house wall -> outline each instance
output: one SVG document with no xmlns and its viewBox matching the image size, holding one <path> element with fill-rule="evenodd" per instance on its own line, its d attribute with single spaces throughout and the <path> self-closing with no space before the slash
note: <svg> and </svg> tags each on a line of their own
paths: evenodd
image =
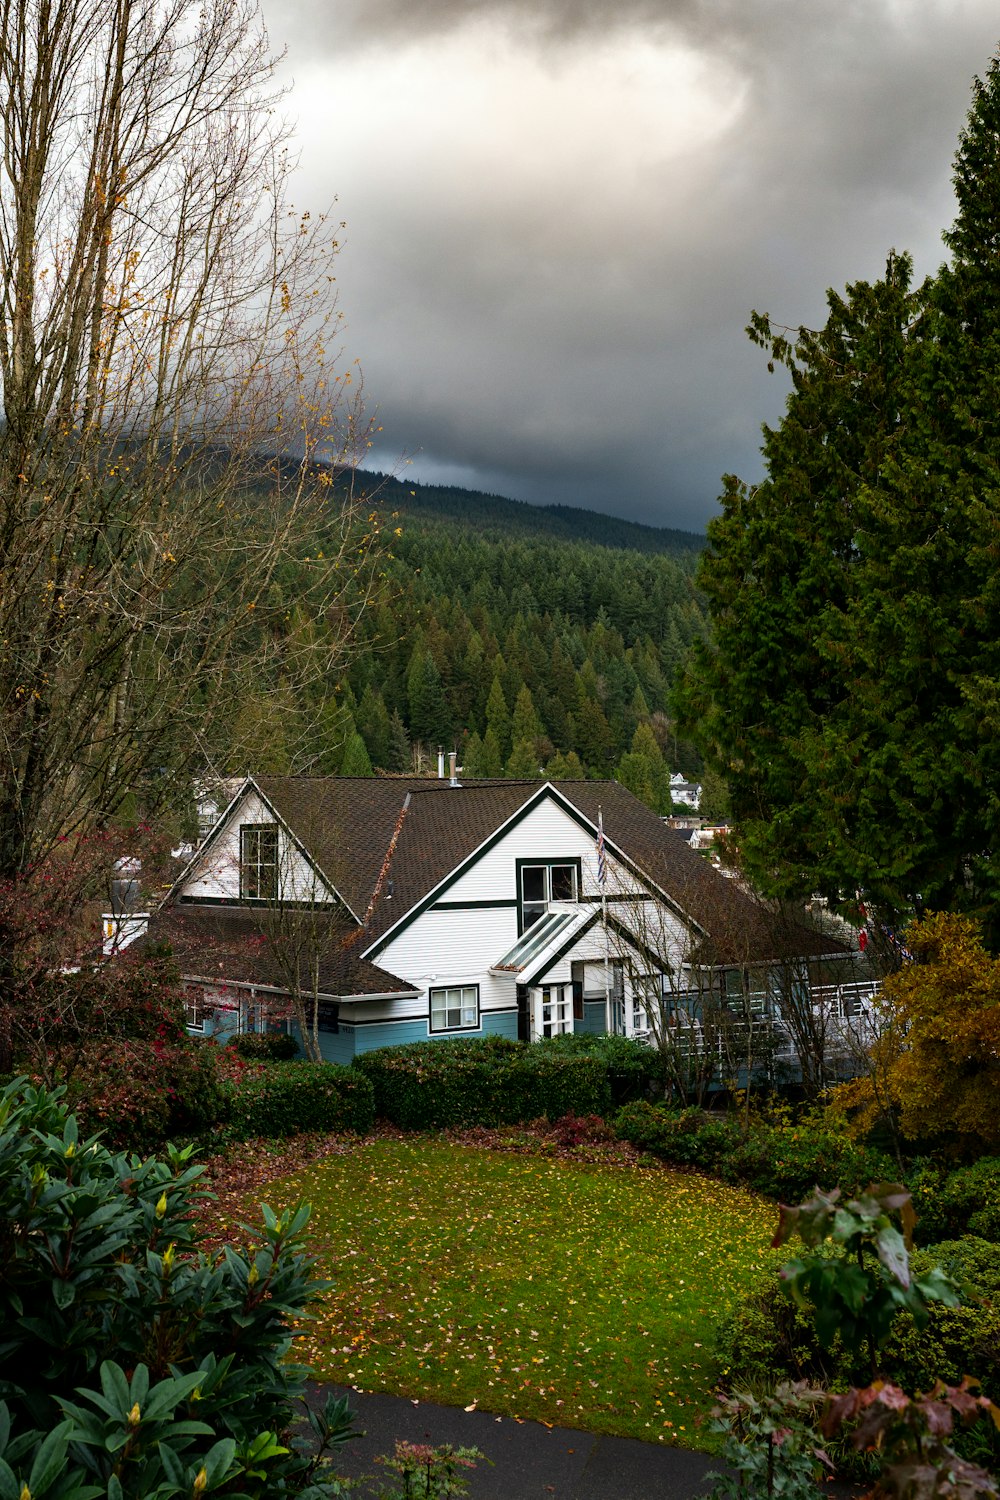
<svg viewBox="0 0 1000 1500">
<path fill-rule="evenodd" d="M 251 792 L 239 803 L 211 843 L 198 857 L 184 885 L 184 900 L 224 900 L 236 903 L 240 902 L 240 825 L 275 823 L 274 814 L 255 792 Z M 288 901 L 317 899 L 331 894 L 283 828 L 278 824 L 279 900 Z"/>
<path fill-rule="evenodd" d="M 443 1035 L 517 1035 L 516 976 L 491 976 L 488 968 L 513 947 L 518 937 L 518 861 L 580 861 L 580 893 L 598 902 L 595 839 L 553 799 L 545 799 L 489 846 L 471 867 L 438 893 L 435 900 L 396 935 L 369 951 L 380 965 L 420 989 L 419 1000 L 392 1002 L 391 1020 L 377 1026 L 358 1027 L 357 1049 L 442 1036 L 429 1030 L 430 989 L 439 986 L 478 984 L 480 992 L 480 1027 L 474 1032 L 451 1032 Z M 585 1018 L 576 1028 L 596 1034 L 604 1031 L 604 963 L 607 947 L 603 930 L 598 923 L 542 977 L 548 983 L 570 983 L 573 960 L 591 962 L 584 989 L 602 995 L 585 1002 Z M 608 856 L 608 910 L 625 923 L 641 888 L 629 871 Z M 657 918 L 655 930 L 671 944 L 671 956 L 678 961 L 687 939 L 682 923 L 665 909 Z M 358 1019 L 376 1019 L 358 1008 Z M 622 939 L 611 942 L 612 959 Z"/>
</svg>

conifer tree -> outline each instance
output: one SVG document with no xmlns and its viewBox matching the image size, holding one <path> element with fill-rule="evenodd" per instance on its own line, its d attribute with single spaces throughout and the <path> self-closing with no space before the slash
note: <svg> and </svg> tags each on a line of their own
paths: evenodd
<svg viewBox="0 0 1000 1500">
<path fill-rule="evenodd" d="M 411 769 L 411 749 L 409 736 L 398 709 L 394 709 L 390 719 L 390 729 L 388 763 L 388 769 L 395 772 L 405 772 Z"/>
<path fill-rule="evenodd" d="M 499 676 L 495 676 L 490 691 L 486 708 L 486 723 L 488 732 L 492 731 L 496 744 L 499 758 L 501 763 L 505 754 L 509 753 L 511 742 L 511 720 L 507 702 Z"/>
<path fill-rule="evenodd" d="M 389 764 L 391 729 L 390 719 L 381 693 L 369 683 L 365 687 L 358 709 L 356 719 L 358 730 L 363 739 L 372 764 L 386 769 Z"/>
<path fill-rule="evenodd" d="M 371 761 L 364 740 L 360 734 L 356 731 L 350 735 L 346 744 L 339 774 L 343 776 L 364 777 L 370 777 L 373 773 Z"/>
</svg>

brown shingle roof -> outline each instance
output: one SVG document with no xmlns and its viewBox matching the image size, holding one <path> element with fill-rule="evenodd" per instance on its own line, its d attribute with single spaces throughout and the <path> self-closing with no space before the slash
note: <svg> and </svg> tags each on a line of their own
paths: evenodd
<svg viewBox="0 0 1000 1500">
<path fill-rule="evenodd" d="M 412 985 L 360 956 L 362 943 L 357 941 L 358 931 L 342 911 L 272 913 L 259 909 L 186 903 L 182 906 L 167 905 L 152 917 L 145 940 L 146 944 L 169 943 L 182 974 L 188 978 L 217 979 L 239 984 L 253 984 L 288 990 L 297 963 L 300 986 L 309 991 L 313 986 L 307 957 L 316 948 L 319 954 L 319 992 L 339 996 L 414 993 Z M 297 941 L 296 930 L 306 941 Z"/>
<path fill-rule="evenodd" d="M 390 868 L 392 896 L 386 883 L 367 921 L 363 945 L 370 946 L 541 791 L 542 782 L 469 780 L 456 789 L 446 782 L 417 778 L 295 778 L 257 777 L 258 786 L 361 920 L 365 916 L 408 793 L 409 801 Z M 595 829 L 601 808 L 606 839 L 654 883 L 701 929 L 699 960 L 712 963 L 742 963 L 834 952 L 842 945 L 794 921 L 779 921 L 769 909 L 719 873 L 669 829 L 657 815 L 615 782 L 567 781 L 552 785 Z"/>
</svg>

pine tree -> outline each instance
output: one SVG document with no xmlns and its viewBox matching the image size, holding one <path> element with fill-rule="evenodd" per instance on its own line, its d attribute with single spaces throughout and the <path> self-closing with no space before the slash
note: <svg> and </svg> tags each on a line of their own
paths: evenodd
<svg viewBox="0 0 1000 1500">
<path fill-rule="evenodd" d="M 390 733 L 388 763 L 388 769 L 395 772 L 408 772 L 411 767 L 411 749 L 409 736 L 398 709 L 394 709 L 390 719 Z"/>
<path fill-rule="evenodd" d="M 495 676 L 491 687 L 486 708 L 486 719 L 487 729 L 493 733 L 501 762 L 510 749 L 511 743 L 511 720 L 506 697 L 499 677 Z"/>
<path fill-rule="evenodd" d="M 818 888 L 834 892 L 873 881 L 888 830 L 865 822 L 858 787 L 874 747 L 854 740 L 860 665 L 856 647 L 846 648 L 845 637 L 858 604 L 859 504 L 877 505 L 899 444 L 909 330 L 923 299 L 909 290 L 909 260 L 892 256 L 883 282 L 853 284 L 844 296 L 828 293 L 830 316 L 820 332 L 800 328 L 794 348 L 762 318 L 752 324 L 754 337 L 791 368 L 793 387 L 781 425 L 765 431 L 766 480 L 753 488 L 727 477 L 722 516 L 709 525 L 710 546 L 699 574 L 714 621 L 712 643 L 697 647 L 679 695 L 683 718 L 710 765 L 728 781 L 744 863 L 770 895 L 797 895 Z"/>
<path fill-rule="evenodd" d="M 409 724 L 411 736 L 432 746 L 443 745 L 450 739 L 451 729 L 449 711 L 440 672 L 429 649 L 416 648 L 407 677 L 407 690 L 409 706 Z"/>
<path fill-rule="evenodd" d="M 365 743 L 359 732 L 355 731 L 348 740 L 345 749 L 339 772 L 341 776 L 370 777 L 374 773 Z"/>
<path fill-rule="evenodd" d="M 536 711 L 531 692 L 526 685 L 522 684 L 517 696 L 512 717 L 512 738 L 515 745 L 522 742 L 532 744 L 544 735 L 544 728 Z"/>
<path fill-rule="evenodd" d="M 387 769 L 389 765 L 391 730 L 390 719 L 381 693 L 369 683 L 365 687 L 358 709 L 356 720 L 359 732 L 363 738 L 372 764 Z"/>
<path fill-rule="evenodd" d="M 529 740 L 519 740 L 514 743 L 513 749 L 506 766 L 506 776 L 511 779 L 538 779 L 540 771 L 538 755 L 533 742 Z"/>
<path fill-rule="evenodd" d="M 481 776 L 489 778 L 498 778 L 503 776 L 503 762 L 498 741 L 495 730 L 491 726 L 487 730 L 483 739 L 481 761 Z"/>
</svg>

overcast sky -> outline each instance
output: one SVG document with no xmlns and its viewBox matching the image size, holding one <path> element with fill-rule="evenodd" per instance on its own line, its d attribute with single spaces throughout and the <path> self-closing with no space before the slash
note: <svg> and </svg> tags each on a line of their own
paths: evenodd
<svg viewBox="0 0 1000 1500">
<path fill-rule="evenodd" d="M 752 308 L 792 325 L 822 320 L 825 287 L 880 275 L 889 248 L 910 249 L 919 274 L 936 269 L 944 254 L 939 235 L 952 219 L 951 162 L 975 73 L 983 73 L 1000 37 L 1000 9 L 984 0 L 263 0 L 273 43 L 285 47 L 303 162 L 297 200 L 317 210 L 333 198 L 347 226 L 338 271 L 347 352 L 359 358 L 383 427 L 380 465 L 404 476 L 469 485 L 536 502 L 576 504 L 655 524 L 700 529 L 715 511 L 723 472 L 759 477 L 760 424 L 779 415 L 787 389 L 743 333 Z"/>
</svg>

